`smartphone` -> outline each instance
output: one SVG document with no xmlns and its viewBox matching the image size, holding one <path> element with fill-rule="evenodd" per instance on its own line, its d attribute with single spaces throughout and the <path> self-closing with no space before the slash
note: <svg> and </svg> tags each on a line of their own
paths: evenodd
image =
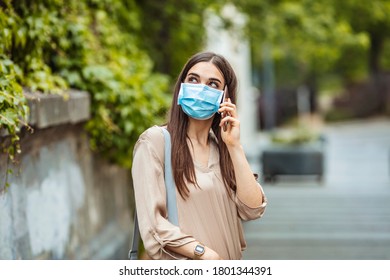
<svg viewBox="0 0 390 280">
<path fill-rule="evenodd" d="M 224 95 L 222 99 L 222 102 L 225 102 L 225 100 L 227 101 L 229 97 L 228 96 L 228 89 L 226 85 L 224 92 Z M 227 130 L 228 122 L 225 122 L 223 126 L 223 130 L 226 132 Z M 221 117 L 224 118 L 227 116 L 231 116 L 230 115 L 229 113 L 224 114 L 226 113 L 222 113 Z"/>
</svg>

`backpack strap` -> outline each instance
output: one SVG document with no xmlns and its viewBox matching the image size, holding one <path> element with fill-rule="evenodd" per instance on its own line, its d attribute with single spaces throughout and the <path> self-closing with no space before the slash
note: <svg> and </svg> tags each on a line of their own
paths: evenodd
<svg viewBox="0 0 390 280">
<path fill-rule="evenodd" d="M 164 173 L 165 175 L 166 195 L 168 215 L 168 220 L 173 224 L 177 226 L 179 225 L 178 220 L 178 216 L 176 198 L 176 188 L 174 182 L 171 163 L 171 141 L 169 132 L 165 128 L 161 128 L 164 134 L 165 142 L 165 169 Z"/>
<path fill-rule="evenodd" d="M 137 213 L 135 210 L 134 217 L 134 225 L 132 241 L 132 245 L 130 251 L 129 249 L 128 258 L 131 260 L 137 260 L 138 258 L 138 252 L 140 236 L 139 228 L 138 223 Z"/>
</svg>

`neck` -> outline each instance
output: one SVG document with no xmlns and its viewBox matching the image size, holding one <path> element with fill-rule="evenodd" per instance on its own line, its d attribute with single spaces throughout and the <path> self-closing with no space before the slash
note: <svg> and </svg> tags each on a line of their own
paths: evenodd
<svg viewBox="0 0 390 280">
<path fill-rule="evenodd" d="M 187 133 L 188 137 L 194 142 L 194 141 L 202 145 L 207 145 L 208 143 L 208 138 L 213 118 L 209 119 L 211 120 L 202 121 L 193 119 L 190 119 L 189 122 Z"/>
</svg>

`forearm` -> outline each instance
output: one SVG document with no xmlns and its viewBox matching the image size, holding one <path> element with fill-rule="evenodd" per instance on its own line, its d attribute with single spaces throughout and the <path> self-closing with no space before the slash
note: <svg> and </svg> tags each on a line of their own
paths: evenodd
<svg viewBox="0 0 390 280">
<path fill-rule="evenodd" d="M 233 164 L 236 179 L 237 187 L 237 194 L 240 200 L 248 206 L 254 208 L 258 207 L 262 204 L 264 199 L 263 194 L 254 176 L 246 157 L 243 147 L 240 145 L 235 145 L 233 146 L 228 146 L 229 153 L 231 157 Z"/>
</svg>

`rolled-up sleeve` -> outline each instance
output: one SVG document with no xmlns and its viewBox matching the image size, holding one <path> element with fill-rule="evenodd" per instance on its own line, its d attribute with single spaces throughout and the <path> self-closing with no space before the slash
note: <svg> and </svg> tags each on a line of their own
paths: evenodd
<svg viewBox="0 0 390 280">
<path fill-rule="evenodd" d="M 166 196 L 166 192 L 164 176 L 164 138 L 161 129 L 155 126 L 145 131 L 138 140 L 135 146 L 133 156 L 132 175 L 136 206 L 141 237 L 143 241 L 145 249 L 150 257 L 154 259 L 181 259 L 186 257 L 174 253 L 165 248 L 166 245 L 177 247 L 196 240 L 193 237 L 182 232 L 179 227 L 174 225 L 168 221 L 167 217 Z"/>
<path fill-rule="evenodd" d="M 236 204 L 239 217 L 243 220 L 245 221 L 257 219 L 262 217 L 265 211 L 268 201 L 260 184 L 258 184 L 263 196 L 263 201 L 261 205 L 257 207 L 254 208 L 247 205 L 239 199 L 238 195 L 234 195 L 234 200 Z"/>
</svg>

